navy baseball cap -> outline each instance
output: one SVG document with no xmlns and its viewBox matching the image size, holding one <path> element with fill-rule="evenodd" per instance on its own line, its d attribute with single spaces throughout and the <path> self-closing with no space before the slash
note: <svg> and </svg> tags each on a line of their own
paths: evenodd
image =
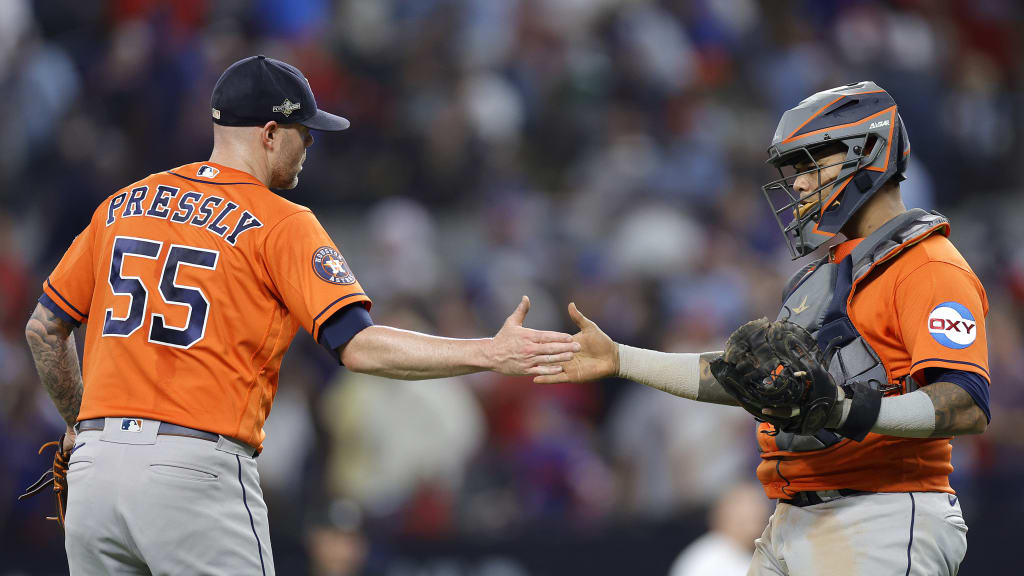
<svg viewBox="0 0 1024 576">
<path fill-rule="evenodd" d="M 213 120 L 216 124 L 228 126 L 261 126 L 270 121 L 281 123 L 299 123 L 311 129 L 326 131 L 338 131 L 346 129 L 351 125 L 348 119 L 319 110 L 308 82 L 302 73 L 293 65 L 261 55 L 243 58 L 227 68 L 218 80 L 214 88 L 211 103 Z"/>
</svg>

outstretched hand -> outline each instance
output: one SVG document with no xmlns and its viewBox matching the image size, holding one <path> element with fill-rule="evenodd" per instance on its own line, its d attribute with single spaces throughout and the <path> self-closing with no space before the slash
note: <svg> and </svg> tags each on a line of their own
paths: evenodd
<svg viewBox="0 0 1024 576">
<path fill-rule="evenodd" d="M 568 334 L 557 332 L 535 330 L 523 327 L 523 323 L 530 306 L 529 298 L 524 295 L 519 305 L 507 319 L 492 341 L 491 355 L 494 363 L 493 370 L 500 373 L 510 375 L 553 375 L 562 372 L 562 363 L 571 361 L 574 353 L 580 349 L 580 345 Z"/>
<path fill-rule="evenodd" d="M 571 360 L 562 362 L 558 373 L 540 375 L 534 378 L 534 382 L 540 384 L 548 384 L 566 382 L 585 382 L 615 376 L 619 369 L 618 345 L 593 322 L 584 316 L 577 308 L 574 303 L 570 303 L 568 309 L 569 315 L 580 330 L 571 338 L 581 346 Z"/>
</svg>

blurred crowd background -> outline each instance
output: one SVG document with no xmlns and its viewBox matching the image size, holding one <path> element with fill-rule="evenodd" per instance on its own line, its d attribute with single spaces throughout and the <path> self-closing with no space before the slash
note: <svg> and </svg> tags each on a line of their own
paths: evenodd
<svg viewBox="0 0 1024 576">
<path fill-rule="evenodd" d="M 742 321 L 776 313 L 782 284 L 794 268 L 759 186 L 774 176 L 762 161 L 780 113 L 817 90 L 871 78 L 895 95 L 914 149 L 904 195 L 907 205 L 939 210 L 952 218 L 952 237 L 988 289 L 993 421 L 984 436 L 954 440 L 954 477 L 971 531 L 963 574 L 1021 574 L 1015 543 L 1024 509 L 1024 200 L 1022 192 L 1022 6 L 1013 0 L 877 1 L 847 0 L 205 0 L 156 1 L 0 0 L 0 474 L 0 575 L 64 573 L 60 529 L 44 521 L 50 502 L 13 500 L 45 465 L 34 451 L 64 428 L 36 376 L 22 333 L 45 277 L 106 195 L 150 173 L 208 157 L 212 142 L 208 100 L 216 78 L 232 61 L 258 52 L 295 64 L 307 74 L 321 107 L 353 120 L 347 133 L 317 135 L 298 188 L 287 195 L 317 213 L 373 299 L 375 322 L 456 337 L 493 335 L 523 293 L 532 298 L 529 327 L 574 331 L 564 308 L 571 300 L 619 342 L 672 351 L 714 351 Z M 738 484 L 756 481 L 753 421 L 741 410 L 693 403 L 622 381 L 540 387 L 525 379 L 484 374 L 433 382 L 389 381 L 345 372 L 303 331 L 287 354 L 260 464 L 279 574 L 383 574 L 390 575 L 665 574 L 677 553 L 704 531 L 711 503 Z"/>
</svg>

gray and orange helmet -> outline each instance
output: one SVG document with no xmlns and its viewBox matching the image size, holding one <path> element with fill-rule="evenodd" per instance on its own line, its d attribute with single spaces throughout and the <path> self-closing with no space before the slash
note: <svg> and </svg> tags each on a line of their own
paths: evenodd
<svg viewBox="0 0 1024 576">
<path fill-rule="evenodd" d="M 862 81 L 816 93 L 783 114 L 768 150 L 768 162 L 778 170 L 781 177 L 762 187 L 795 259 L 810 253 L 839 232 L 857 210 L 889 180 L 903 181 L 911 147 L 907 133 L 892 96 L 873 82 Z M 822 151 L 841 151 L 845 145 L 846 157 L 841 162 L 841 171 L 834 181 L 819 187 L 802 195 L 794 191 L 793 184 L 800 174 L 815 173 L 826 166 L 817 163 Z M 815 203 L 812 209 L 799 209 L 802 200 L 806 204 L 809 198 Z M 802 172 L 795 170 L 797 163 L 811 168 Z"/>
</svg>

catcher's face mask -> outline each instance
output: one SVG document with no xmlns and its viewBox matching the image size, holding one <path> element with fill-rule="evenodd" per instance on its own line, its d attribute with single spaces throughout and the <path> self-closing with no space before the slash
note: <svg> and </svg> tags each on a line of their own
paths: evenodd
<svg viewBox="0 0 1024 576">
<path fill-rule="evenodd" d="M 808 147 L 802 147 L 771 161 L 781 177 L 762 186 L 762 190 L 785 237 L 793 259 L 808 254 L 836 234 L 820 230 L 818 224 L 827 213 L 839 209 L 842 192 L 849 179 L 837 183 L 838 175 L 849 170 L 856 171 L 868 157 L 864 154 L 850 153 L 840 141 L 811 151 Z"/>
</svg>

